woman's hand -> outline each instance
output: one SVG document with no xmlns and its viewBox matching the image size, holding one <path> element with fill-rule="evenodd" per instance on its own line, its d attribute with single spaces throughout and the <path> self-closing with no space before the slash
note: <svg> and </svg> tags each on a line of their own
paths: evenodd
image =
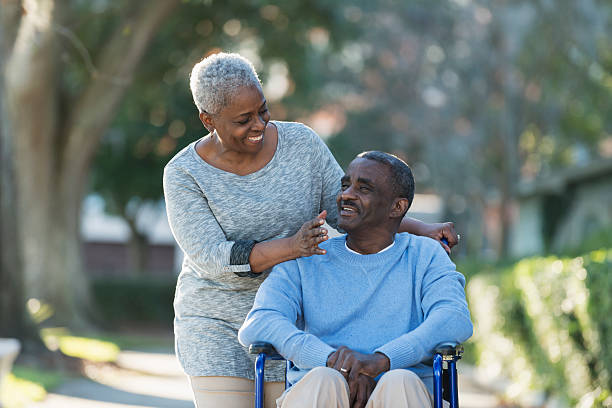
<svg viewBox="0 0 612 408">
<path fill-rule="evenodd" d="M 429 237 L 434 239 L 438 241 L 449 255 L 451 252 L 451 248 L 458 244 L 459 240 L 459 235 L 456 233 L 453 222 L 445 222 L 443 223 L 424 224 L 421 231 L 422 231 L 421 235 Z M 443 240 L 447 240 L 446 244 Z"/>
<path fill-rule="evenodd" d="M 322 255 L 327 252 L 317 246 L 322 242 L 325 241 L 329 238 L 327 229 L 322 227 L 325 221 L 327 211 L 323 210 L 317 217 L 304 223 L 298 232 L 291 237 L 291 242 L 292 250 L 296 258 L 299 257 L 305 257 L 317 254 L 318 255 Z"/>
<path fill-rule="evenodd" d="M 399 232 L 408 232 L 415 235 L 430 237 L 438 241 L 449 255 L 452 249 L 459 241 L 460 236 L 456 232 L 454 228 L 454 223 L 450 222 L 428 224 L 410 217 L 405 217 L 400 224 Z"/>
</svg>

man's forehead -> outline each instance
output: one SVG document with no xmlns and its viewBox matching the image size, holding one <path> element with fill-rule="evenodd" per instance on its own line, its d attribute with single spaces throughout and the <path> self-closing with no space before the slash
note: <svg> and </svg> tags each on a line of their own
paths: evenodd
<svg viewBox="0 0 612 408">
<path fill-rule="evenodd" d="M 347 174 L 354 172 L 356 172 L 375 175 L 373 174 L 381 173 L 386 176 L 388 172 L 388 166 L 383 163 L 374 160 L 358 157 L 350 163 L 347 169 Z"/>
</svg>

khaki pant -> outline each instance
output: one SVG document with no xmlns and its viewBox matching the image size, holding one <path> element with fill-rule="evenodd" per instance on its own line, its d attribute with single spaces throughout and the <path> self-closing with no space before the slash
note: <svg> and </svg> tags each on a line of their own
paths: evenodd
<svg viewBox="0 0 612 408">
<path fill-rule="evenodd" d="M 207 376 L 196 377 L 190 376 L 189 379 L 194 395 L 195 404 L 196 408 L 254 408 L 254 381 L 243 378 L 235 377 L 205 377 Z M 265 408 L 276 408 L 276 399 L 283 393 L 284 387 L 284 382 L 266 382 L 264 386 L 264 404 Z"/>
<path fill-rule="evenodd" d="M 313 369 L 278 399 L 277 404 L 279 408 L 310 408 L 314 407 L 349 408 L 349 388 L 346 380 L 338 371 L 325 367 L 318 367 Z M 411 408 L 432 407 L 433 399 L 426 387 L 416 374 L 409 370 L 397 369 L 385 373 L 378 382 L 367 403 L 366 408 L 381 408 L 386 407 Z"/>
</svg>

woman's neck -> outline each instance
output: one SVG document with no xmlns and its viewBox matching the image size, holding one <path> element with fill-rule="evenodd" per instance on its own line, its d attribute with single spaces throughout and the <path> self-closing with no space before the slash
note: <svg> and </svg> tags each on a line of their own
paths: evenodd
<svg viewBox="0 0 612 408">
<path fill-rule="evenodd" d="M 214 133 L 210 134 L 196 144 L 196 151 L 201 158 L 211 165 L 222 170 L 242 176 L 254 173 L 266 166 L 269 161 L 273 158 L 278 144 L 278 134 L 276 126 L 268 126 L 265 132 L 263 148 L 255 153 L 241 152 L 229 149 L 224 146 L 220 138 Z"/>
</svg>

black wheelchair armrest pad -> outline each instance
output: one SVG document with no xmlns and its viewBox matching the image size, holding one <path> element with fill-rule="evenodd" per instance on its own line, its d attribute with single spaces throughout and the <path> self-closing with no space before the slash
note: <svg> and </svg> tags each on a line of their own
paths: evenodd
<svg viewBox="0 0 612 408">
<path fill-rule="evenodd" d="M 249 347 L 249 353 L 252 354 L 257 354 L 264 353 L 269 357 L 281 357 L 272 345 L 268 343 L 264 342 L 255 342 L 257 343 L 252 343 Z"/>
<path fill-rule="evenodd" d="M 456 357 L 461 358 L 464 350 L 462 344 L 448 343 L 442 343 L 437 346 L 434 350 L 435 353 L 443 356 L 444 357 Z"/>
</svg>

